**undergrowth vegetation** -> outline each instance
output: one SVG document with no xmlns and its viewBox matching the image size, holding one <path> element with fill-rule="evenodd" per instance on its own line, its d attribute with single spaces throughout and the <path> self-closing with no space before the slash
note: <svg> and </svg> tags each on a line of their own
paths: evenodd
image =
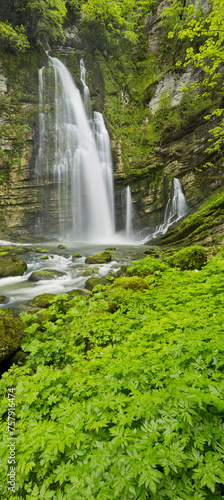
<svg viewBox="0 0 224 500">
<path fill-rule="evenodd" d="M 16 459 L 16 500 L 52 499 L 59 500 L 168 500 L 221 500 L 223 496 L 224 470 L 223 373 L 224 359 L 223 326 L 224 248 L 208 262 L 200 271 L 171 268 L 164 262 L 148 257 L 135 263 L 128 270 L 130 278 L 124 277 L 108 287 L 96 286 L 90 297 L 75 296 L 71 301 L 66 293 L 55 297 L 49 309 L 44 309 L 36 314 L 22 314 L 27 334 L 23 342 L 23 350 L 29 354 L 24 367 L 13 366 L 3 377 L 1 383 L 1 431 L 2 435 L 1 452 L 2 460 L 1 471 L 2 498 L 10 500 L 15 499 L 15 493 L 9 491 L 7 482 L 9 473 L 8 390 L 15 387 L 16 421 L 15 425 Z"/>
</svg>

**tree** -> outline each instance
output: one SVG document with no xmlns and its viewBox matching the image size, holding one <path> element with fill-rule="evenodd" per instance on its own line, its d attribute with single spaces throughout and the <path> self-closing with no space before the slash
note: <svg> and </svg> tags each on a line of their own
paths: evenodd
<svg viewBox="0 0 224 500">
<path fill-rule="evenodd" d="M 27 38 L 25 34 L 23 26 L 14 28 L 8 23 L 6 23 L 0 22 L 0 40 L 2 48 L 7 49 L 14 50 L 12 51 L 17 50 L 22 52 L 29 48 L 29 43 Z"/>
<path fill-rule="evenodd" d="M 186 51 L 184 66 L 192 62 L 195 67 L 202 67 L 204 74 L 203 85 L 205 89 L 204 96 L 206 97 L 209 92 L 217 88 L 223 92 L 224 86 L 221 82 L 221 68 L 224 62 L 224 7 L 223 0 L 211 0 L 209 13 L 202 9 L 202 16 L 199 18 L 196 14 L 195 6 L 190 3 L 185 10 L 185 15 L 186 23 L 184 27 L 181 23 L 176 23 L 173 30 L 169 32 L 168 37 L 173 39 L 176 35 L 180 41 L 188 40 L 190 44 Z M 219 150 L 224 141 L 224 120 L 222 123 L 211 131 L 214 136 L 214 144 L 212 150 Z M 224 110 L 219 108 L 214 110 L 212 114 L 205 118 L 210 118 L 212 115 L 221 116 Z M 183 64 L 178 60 L 177 65 Z M 163 14 L 166 15 L 166 9 Z M 174 5 L 175 0 L 171 3 Z"/>
<path fill-rule="evenodd" d="M 27 4 L 27 12 L 26 27 L 29 39 L 33 39 L 36 40 L 42 38 L 52 39 L 56 40 L 59 36 L 63 38 L 64 35 L 62 26 L 64 21 L 67 10 L 65 4 L 65 0 L 30 0 Z"/>
</svg>

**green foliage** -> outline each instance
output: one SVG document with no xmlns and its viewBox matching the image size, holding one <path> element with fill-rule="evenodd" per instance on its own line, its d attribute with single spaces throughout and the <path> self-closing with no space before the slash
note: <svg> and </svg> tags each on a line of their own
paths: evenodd
<svg viewBox="0 0 224 500">
<path fill-rule="evenodd" d="M 0 22 L 0 36 L 1 48 L 5 49 L 10 49 L 15 51 L 19 51 L 23 52 L 29 48 L 29 43 L 27 38 L 25 34 L 25 31 L 23 26 L 14 28 L 8 23 L 6 23 Z"/>
<path fill-rule="evenodd" d="M 136 262 L 131 266 L 128 269 L 127 273 L 128 275 L 145 277 L 151 275 L 155 274 L 159 275 L 163 271 L 167 270 L 168 266 L 164 263 L 159 260 L 153 258 L 149 256 L 147 256 L 144 260 L 140 260 Z"/>
<path fill-rule="evenodd" d="M 215 90 L 223 90 L 222 79 L 222 67 L 224 60 L 223 46 L 224 36 L 224 6 L 222 0 L 212 0 L 209 12 L 204 12 L 203 7 L 199 7 L 199 12 L 193 4 L 189 4 L 183 11 L 183 15 L 179 17 L 179 21 L 173 24 L 170 28 L 171 30 L 168 35 L 169 39 L 181 40 L 181 44 L 188 42 L 185 54 L 185 66 L 190 63 L 193 63 L 195 67 L 202 67 L 204 73 L 203 84 L 205 89 L 204 96 L 206 97 Z M 219 151 L 223 143 L 224 131 L 223 133 L 224 124 L 222 119 L 221 124 L 211 130 L 213 137 L 213 146 L 209 151 Z M 175 11 L 176 4 L 181 5 L 179 1 L 173 0 L 170 6 L 163 11 L 163 17 L 170 20 L 172 25 L 172 15 Z M 223 113 L 218 108 L 213 111 L 213 115 L 219 116 Z M 181 60 L 177 62 L 178 67 L 182 64 Z M 185 24 L 183 24 L 183 18 L 185 18 Z"/>
<path fill-rule="evenodd" d="M 172 260 L 175 267 L 178 267 L 183 270 L 192 270 L 196 269 L 198 270 L 202 268 L 205 264 L 207 260 L 206 252 L 205 251 L 203 247 L 199 245 L 195 245 L 190 247 L 184 248 L 179 251 L 173 256 Z"/>
<path fill-rule="evenodd" d="M 223 324 L 224 250 L 199 271 L 182 271 L 170 268 L 158 260 L 146 258 L 133 264 L 139 275 L 152 279 L 150 289 L 145 291 L 109 287 L 104 293 L 101 289 L 90 298 L 76 297 L 69 302 L 66 294 L 57 296 L 48 311 L 48 319 L 41 324 L 36 315 L 22 314 L 28 332 L 22 348 L 30 353 L 25 368 L 12 367 L 1 379 L 1 449 L 2 465 L 0 471 L 3 497 L 10 500 L 15 496 L 19 499 L 49 498 L 68 500 L 126 500 L 201 499 L 222 498 L 224 479 L 224 426 L 222 417 L 224 408 L 223 391 L 224 386 L 223 371 L 224 361 Z M 9 455 L 7 426 L 8 387 L 15 387 L 16 417 L 16 491 L 13 495 L 7 488 L 8 459 Z"/>
</svg>

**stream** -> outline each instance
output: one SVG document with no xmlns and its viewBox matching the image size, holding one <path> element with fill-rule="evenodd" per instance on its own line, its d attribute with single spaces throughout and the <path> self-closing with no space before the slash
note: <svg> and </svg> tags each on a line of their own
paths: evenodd
<svg viewBox="0 0 224 500">
<path fill-rule="evenodd" d="M 115 250 L 110 250 L 112 260 L 106 264 L 85 264 L 86 257 L 102 252 L 108 247 L 100 245 L 96 245 L 79 244 L 71 242 L 59 242 L 67 248 L 63 249 L 58 248 L 59 241 L 47 241 L 30 245 L 16 244 L 21 247 L 28 248 L 32 247 L 34 251 L 28 251 L 18 257 L 25 260 L 27 264 L 27 271 L 21 276 L 11 276 L 0 279 L 0 294 L 6 297 L 5 301 L 0 307 L 12 308 L 21 311 L 26 309 L 32 299 L 38 295 L 45 293 L 52 293 L 54 294 L 65 293 L 75 289 L 84 289 L 86 281 L 91 277 L 97 277 L 102 278 L 118 271 L 122 265 L 130 265 L 133 261 L 145 257 L 144 250 L 149 249 L 149 245 L 116 245 Z M 34 271 L 55 269 L 66 274 L 51 280 L 42 280 L 35 282 L 29 281 L 30 274 Z M 15 245 L 15 243 L 0 241 L 0 245 Z M 81 257 L 72 260 L 72 254 L 79 253 Z M 40 252 L 35 250 L 40 249 L 45 250 Z M 47 254 L 48 258 L 43 259 Z"/>
</svg>

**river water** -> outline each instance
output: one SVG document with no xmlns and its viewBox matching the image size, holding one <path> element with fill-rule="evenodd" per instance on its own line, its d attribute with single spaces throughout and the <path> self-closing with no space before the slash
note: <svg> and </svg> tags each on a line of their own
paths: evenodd
<svg viewBox="0 0 224 500">
<path fill-rule="evenodd" d="M 27 264 L 27 269 L 23 276 L 8 277 L 0 279 L 0 294 L 6 297 L 5 303 L 0 305 L 0 307 L 9 307 L 20 311 L 26 309 L 30 301 L 36 296 L 45 293 L 65 293 L 74 289 L 84 289 L 86 281 L 91 277 L 97 277 L 102 278 L 118 271 L 122 265 L 130 265 L 133 261 L 145 257 L 144 250 L 150 246 L 138 245 L 116 245 L 115 250 L 110 250 L 112 260 L 106 264 L 85 264 L 86 257 L 99 253 L 106 249 L 106 245 L 88 244 L 90 245 L 74 242 L 59 242 L 67 247 L 63 249 L 58 248 L 59 241 L 49 241 L 47 242 L 35 243 L 32 247 L 34 251 L 28 251 L 18 257 L 25 260 Z M 33 271 L 47 270 L 53 269 L 65 273 L 64 275 L 52 280 L 42 280 L 35 282 L 29 281 L 29 277 Z M 82 256 L 72 261 L 72 255 L 78 253 Z M 10 245 L 10 242 L 0 241 L 1 245 L 5 244 Z M 32 245 L 27 245 L 17 244 L 28 248 Z M 40 252 L 35 250 L 40 249 L 47 251 Z M 48 259 L 42 257 L 48 255 Z"/>
</svg>

